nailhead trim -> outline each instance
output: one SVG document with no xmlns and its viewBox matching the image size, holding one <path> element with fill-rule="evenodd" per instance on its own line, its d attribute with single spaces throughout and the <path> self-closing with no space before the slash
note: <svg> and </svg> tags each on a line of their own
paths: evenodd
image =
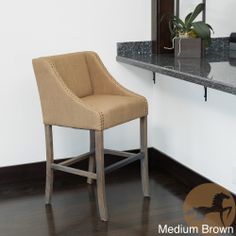
<svg viewBox="0 0 236 236">
<path fill-rule="evenodd" d="M 129 90 L 117 82 L 112 76 L 106 68 L 105 66 L 99 57 L 96 53 L 92 52 L 95 56 L 97 60 L 98 60 L 100 64 L 107 73 L 109 75 L 108 78 L 115 86 L 124 90 L 128 93 L 140 98 L 141 99 L 143 100 L 146 105 L 145 108 L 145 114 L 149 113 L 148 112 L 148 103 L 146 98 L 142 96 L 137 94 L 132 91 Z"/>
<path fill-rule="evenodd" d="M 56 75 L 56 76 L 58 79 L 58 81 L 63 88 L 70 96 L 73 101 L 82 106 L 90 111 L 98 114 L 100 119 L 100 130 L 103 130 L 105 125 L 105 123 L 104 114 L 101 112 L 97 112 L 91 109 L 91 106 L 86 105 L 86 104 L 79 101 L 77 96 L 75 96 L 73 92 L 66 86 L 63 80 L 58 72 L 54 63 L 48 58 L 44 58 L 49 64 L 51 68 Z M 127 89 L 117 82 L 111 75 L 108 71 L 103 63 L 97 54 L 93 52 L 87 52 L 89 53 L 93 53 L 98 61 L 99 61 L 99 63 L 107 73 L 109 75 L 108 78 L 111 83 L 117 87 L 123 90 L 129 94 L 139 98 L 145 103 L 145 107 L 144 110 L 145 114 L 148 114 L 148 103 L 146 98 L 131 91 Z"/>
</svg>

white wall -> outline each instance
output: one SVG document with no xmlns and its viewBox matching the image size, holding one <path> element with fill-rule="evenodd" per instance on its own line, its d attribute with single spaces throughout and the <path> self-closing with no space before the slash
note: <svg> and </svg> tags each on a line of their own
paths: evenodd
<svg viewBox="0 0 236 236">
<path fill-rule="evenodd" d="M 35 1 L 25 0 L 7 0 L 0 9 L 1 30 L 0 59 L 1 70 L 0 103 L 1 107 L 0 126 L 1 133 L 0 138 L 0 167 L 40 161 L 45 159 L 44 135 L 38 94 L 31 64 L 31 59 L 38 56 L 86 50 L 93 50 L 97 51 L 108 68 L 118 81 L 129 88 L 144 95 L 148 98 L 151 107 L 150 112 L 151 122 L 149 126 L 151 138 L 148 146 L 153 146 L 185 165 L 236 193 L 236 166 L 235 152 L 236 114 L 236 96 L 231 95 L 217 91 L 209 90 L 209 100 L 206 104 L 203 99 L 203 87 L 158 74 L 156 85 L 153 85 L 150 72 L 116 62 L 116 42 L 121 41 L 144 40 L 150 39 L 150 27 L 151 1 L 141 0 L 122 0 L 116 1 L 104 0 L 96 1 L 88 0 L 84 1 L 48 0 Z M 55 128 L 55 153 L 57 157 L 75 155 L 88 149 L 88 133 L 69 129 Z M 111 129 L 106 132 L 105 142 L 107 147 L 121 149 L 130 149 L 138 147 L 138 122 L 137 121 Z M 227 26 L 218 20 L 224 3 L 217 0 L 217 4 L 209 4 L 211 8 L 219 6 L 220 14 L 208 13 L 208 17 L 212 16 L 210 23 L 214 26 L 217 36 L 224 36 L 233 30 L 233 21 Z M 227 9 L 227 15 L 221 14 L 225 21 L 236 5 L 232 0 L 226 0 L 231 3 L 223 6 Z"/>
<path fill-rule="evenodd" d="M 203 96 L 203 87 L 162 75 L 158 75 L 158 84 L 156 84 L 154 90 L 152 116 L 153 122 L 152 133 L 152 145 L 169 156 L 204 176 L 226 187 L 236 193 L 236 159 L 235 142 L 236 124 L 235 120 L 236 114 L 236 96 L 209 89 L 208 96 L 208 103 L 205 102 Z"/>
<path fill-rule="evenodd" d="M 214 90 L 209 89 L 208 96 L 208 103 L 204 102 L 204 92 L 203 87 L 173 78 L 162 75 L 158 75 L 156 84 L 153 89 L 152 112 L 152 145 L 176 160 L 206 177 L 227 188 L 236 194 L 236 151 L 235 147 L 236 139 L 236 96 Z M 236 7 L 236 2 L 232 0 L 223 1 L 219 0 L 207 0 L 207 21 L 214 27 L 215 31 L 214 37 L 221 37 L 229 36 L 230 32 L 236 31 L 235 25 L 234 10 Z M 222 71 L 216 71 L 213 63 L 212 70 L 219 75 L 222 74 L 222 79 L 224 79 Z M 188 3 L 185 7 L 189 7 Z"/>
<path fill-rule="evenodd" d="M 117 63 L 115 59 L 116 53 L 116 41 L 145 40 L 150 39 L 151 30 L 150 21 L 151 8 L 150 1 L 142 0 L 121 0 L 117 1 L 103 0 L 96 1 L 92 0 L 81 1 L 75 0 L 42 0 L 38 1 L 26 0 L 19 1 L 15 0 L 9 0 L 3 2 L 0 11 L 1 33 L 0 56 L 1 80 L 0 93 L 0 105 L 1 109 L 0 124 L 1 133 L 0 138 L 0 167 L 41 161 L 45 159 L 44 135 L 38 93 L 30 59 L 39 56 L 86 50 L 94 50 L 98 52 L 112 74 L 125 86 L 150 98 L 150 92 L 152 85 L 150 72 L 133 68 L 131 69 Z M 60 157 L 78 154 L 88 149 L 88 132 L 68 129 L 55 128 L 55 156 Z M 137 121 L 112 129 L 106 133 L 105 144 L 109 147 L 121 149 L 130 149 L 138 147 L 138 129 L 138 122 Z M 142 79 L 147 77 L 151 79 Z"/>
</svg>

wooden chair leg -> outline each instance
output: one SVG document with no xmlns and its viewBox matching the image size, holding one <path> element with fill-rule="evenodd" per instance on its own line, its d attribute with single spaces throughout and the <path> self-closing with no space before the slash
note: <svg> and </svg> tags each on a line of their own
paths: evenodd
<svg viewBox="0 0 236 236">
<path fill-rule="evenodd" d="M 51 197 L 53 189 L 53 170 L 51 167 L 51 166 L 53 162 L 53 143 L 52 126 L 50 125 L 45 125 L 45 132 L 46 150 L 46 178 L 45 197 L 45 204 L 50 204 L 51 202 Z"/>
<path fill-rule="evenodd" d="M 107 207 L 106 203 L 105 186 L 105 182 L 104 163 L 104 154 L 103 135 L 103 131 L 95 131 L 95 153 L 96 163 L 97 183 L 97 192 L 98 206 L 101 220 L 103 221 L 107 221 L 108 219 Z"/>
<path fill-rule="evenodd" d="M 95 132 L 94 130 L 90 130 L 90 151 L 94 151 L 95 149 Z M 93 155 L 92 154 L 89 158 L 89 166 L 88 171 L 91 172 L 95 172 L 95 156 Z M 91 178 L 87 178 L 87 182 L 88 184 L 92 184 L 92 180 L 93 181 Z"/>
<path fill-rule="evenodd" d="M 148 164 L 148 158 L 147 141 L 147 116 L 145 117 L 140 118 L 140 139 L 141 151 L 144 155 L 144 157 L 141 161 L 141 171 L 142 185 L 143 193 L 145 197 L 149 197 L 149 183 Z"/>
</svg>

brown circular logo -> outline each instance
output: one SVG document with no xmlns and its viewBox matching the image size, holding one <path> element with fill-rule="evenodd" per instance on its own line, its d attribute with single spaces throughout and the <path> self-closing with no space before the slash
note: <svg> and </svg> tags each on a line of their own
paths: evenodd
<svg viewBox="0 0 236 236">
<path fill-rule="evenodd" d="M 202 226 L 206 225 L 210 227 L 227 227 L 231 226 L 234 220 L 236 210 L 234 198 L 232 196 L 229 191 L 215 184 L 207 183 L 208 184 L 203 184 L 193 189 L 188 195 L 185 200 L 184 205 L 184 216 L 186 221 L 189 226 L 198 227 L 200 234 L 202 231 Z"/>
</svg>

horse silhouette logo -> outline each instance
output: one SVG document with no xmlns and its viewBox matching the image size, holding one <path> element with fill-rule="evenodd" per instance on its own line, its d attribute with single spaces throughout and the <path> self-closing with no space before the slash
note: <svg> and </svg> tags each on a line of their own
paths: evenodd
<svg viewBox="0 0 236 236">
<path fill-rule="evenodd" d="M 216 226 L 221 227 L 226 227 L 231 226 L 234 221 L 235 216 L 236 212 L 235 202 L 233 197 L 230 192 L 223 188 L 215 184 L 207 183 L 208 184 L 203 184 L 193 189 L 187 196 L 184 203 L 184 216 L 185 220 L 189 226 L 197 226 L 200 230 L 203 224 L 207 225 L 214 227 Z"/>
<path fill-rule="evenodd" d="M 220 219 L 223 226 L 226 226 L 224 222 L 224 217 L 223 219 L 224 213 L 224 212 L 228 212 L 227 213 L 226 217 L 228 218 L 233 208 L 233 207 L 230 206 L 226 207 L 223 206 L 223 201 L 230 198 L 230 196 L 225 194 L 226 193 L 221 192 L 221 193 L 216 194 L 213 199 L 212 206 L 210 207 L 201 207 L 193 208 L 199 212 L 198 217 L 200 218 L 204 217 L 208 214 L 211 213 L 215 213 L 215 212 L 220 214 Z"/>
</svg>

